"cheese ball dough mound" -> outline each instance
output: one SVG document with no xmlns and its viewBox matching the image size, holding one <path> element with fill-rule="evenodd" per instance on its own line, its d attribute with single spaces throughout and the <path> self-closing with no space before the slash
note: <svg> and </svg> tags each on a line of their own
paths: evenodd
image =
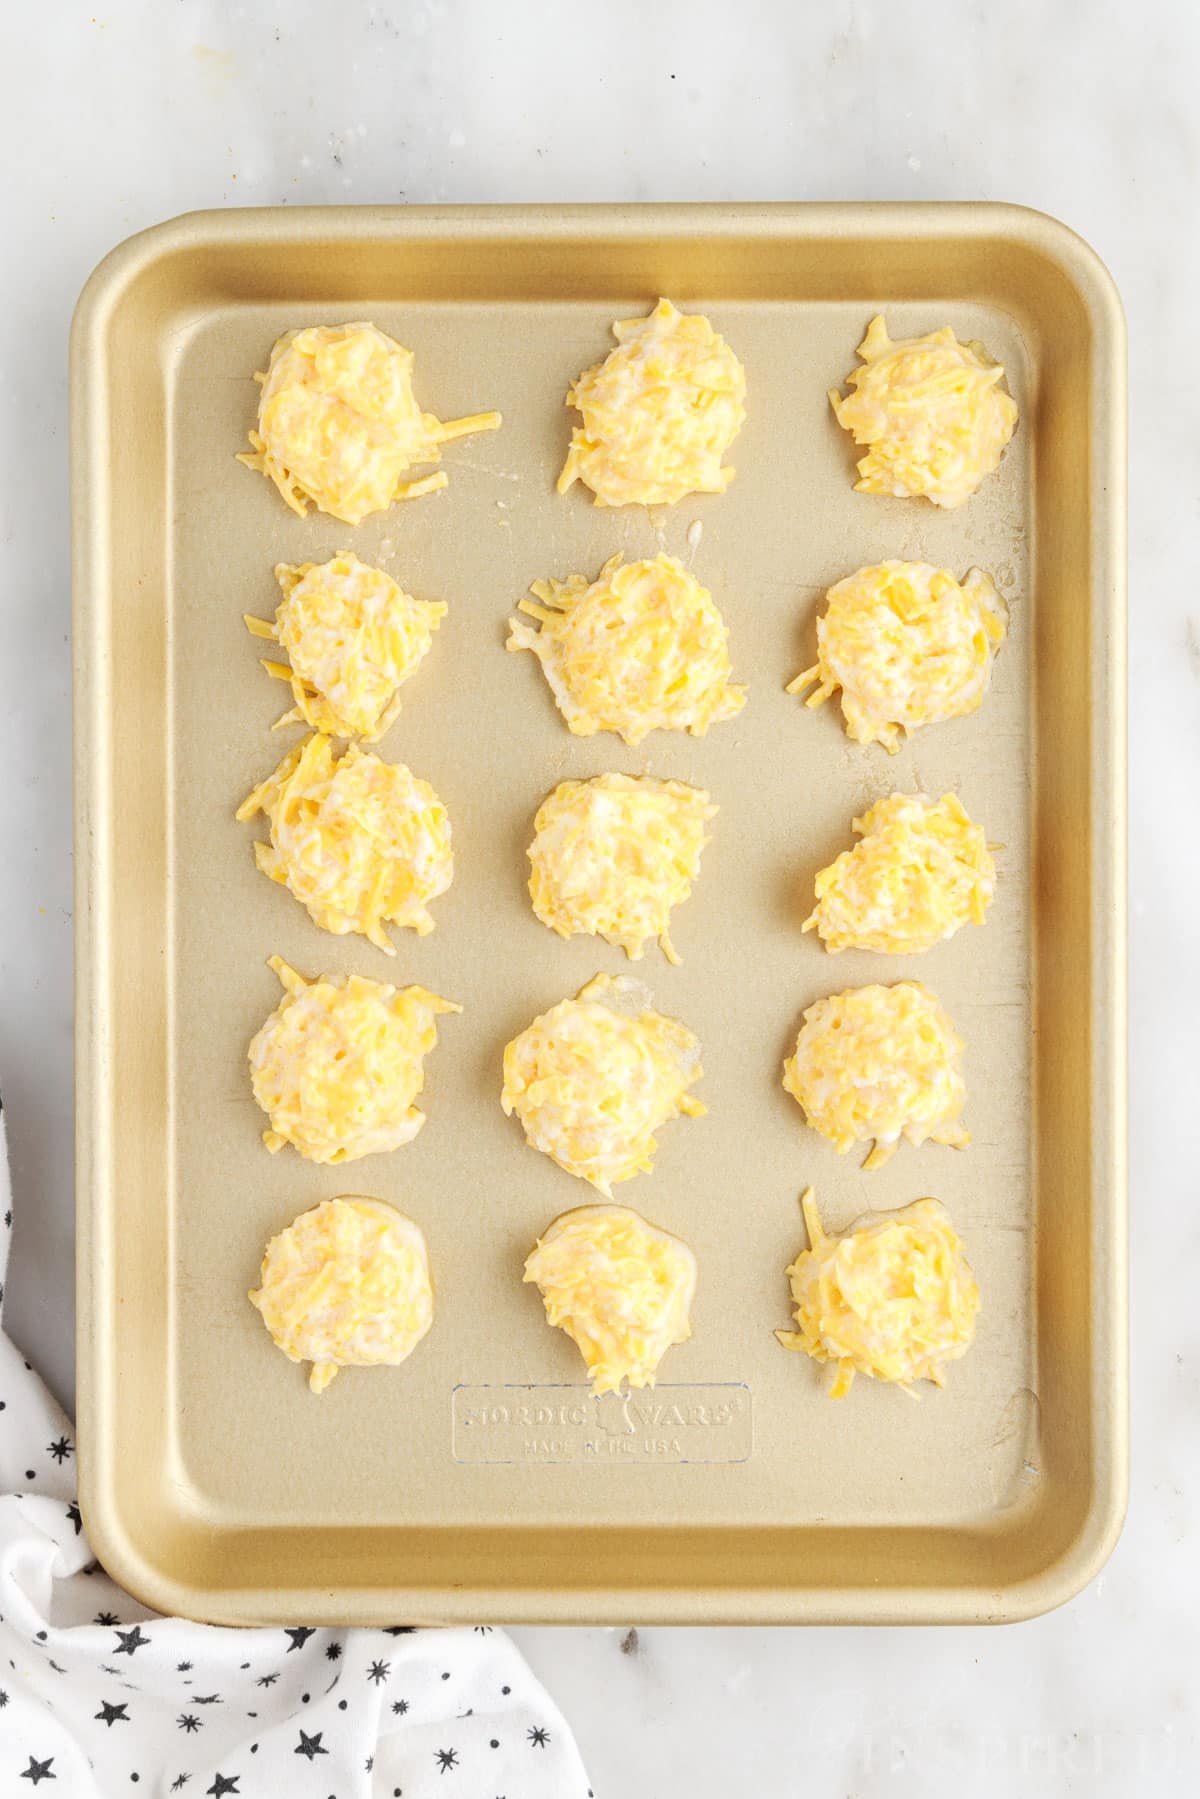
<svg viewBox="0 0 1200 1799">
<path fill-rule="evenodd" d="M 960 584 L 951 573 L 928 564 L 893 561 L 860 569 L 828 590 L 825 613 L 817 620 L 818 662 L 787 686 L 794 694 L 819 682 L 805 704 L 819 707 L 839 688 L 846 732 L 857 743 L 879 742 L 891 753 L 900 748 L 901 734 L 910 735 L 921 726 L 970 714 L 981 705 L 990 684 L 994 655 L 1007 633 L 1007 609 L 988 574 L 973 568 Z"/>
<path fill-rule="evenodd" d="M 669 505 L 692 493 L 723 493 L 736 474 L 720 462 L 745 421 L 745 373 L 740 361 L 702 315 L 684 315 L 662 298 L 648 317 L 616 323 L 612 330 L 619 343 L 603 362 L 583 372 L 568 391 L 567 405 L 581 412 L 584 423 L 576 428 L 556 490 L 563 494 L 579 479 L 594 492 L 596 506 Z"/>
<path fill-rule="evenodd" d="M 287 887 L 319 927 L 337 935 L 360 933 L 390 956 L 396 952 L 383 927 L 389 923 L 425 935 L 435 927 L 427 903 L 449 889 L 453 876 L 451 828 L 444 806 L 432 788 L 402 764 L 390 764 L 352 744 L 338 761 L 330 737 L 315 735 L 287 755 L 272 774 L 249 795 L 235 816 L 245 822 L 262 810 L 270 823 L 270 844 L 255 844 L 256 865 L 271 879 Z"/>
<path fill-rule="evenodd" d="M 825 997 L 806 1010 L 793 1056 L 784 1062 L 783 1085 L 803 1109 L 806 1122 L 845 1154 L 858 1143 L 874 1140 L 874 1148 L 864 1165 L 868 1170 L 880 1167 L 891 1157 L 901 1137 L 916 1146 L 928 1141 L 963 1148 L 971 1139 L 959 1120 L 967 1096 L 961 1068 L 962 1042 L 936 997 L 920 983 L 902 982 L 889 986 L 874 984 Z"/>
<path fill-rule="evenodd" d="M 307 982 L 277 956 L 268 961 L 285 988 L 285 996 L 252 1040 L 248 1053 L 254 1097 L 271 1122 L 262 1139 L 273 1154 L 289 1142 L 303 1157 L 320 1164 L 335 1164 L 393 1150 L 413 1140 L 426 1119 L 413 1103 L 424 1086 L 423 1059 L 437 1042 L 436 1016 L 461 1011 L 461 1007 L 417 986 L 400 989 L 352 975 L 339 984 L 324 979 Z"/>
<path fill-rule="evenodd" d="M 248 1294 L 275 1343 L 292 1362 L 310 1362 L 309 1389 L 321 1393 L 344 1367 L 401 1364 L 426 1334 L 433 1320 L 434 1301 L 425 1240 L 417 1224 L 390 1206 L 370 1198 L 346 1197 L 324 1202 L 304 1213 L 266 1245 L 258 1289 Z"/>
<path fill-rule="evenodd" d="M 525 1263 L 524 1281 L 538 1285 L 549 1324 L 562 1328 L 582 1352 L 595 1394 L 654 1385 L 657 1368 L 667 1350 L 691 1336 L 690 1311 L 696 1283 L 696 1260 L 687 1245 L 625 1206 L 600 1205 L 579 1208 L 559 1216 L 540 1239 Z"/>
<path fill-rule="evenodd" d="M 237 459 L 271 479 L 288 506 L 303 518 L 309 502 L 328 515 L 352 525 L 397 501 L 446 487 L 448 477 L 440 471 L 412 481 L 407 478 L 412 467 L 439 462 L 442 444 L 453 438 L 499 427 L 502 418 L 494 411 L 445 423 L 420 409 L 412 388 L 413 353 L 368 322 L 290 330 L 276 341 L 265 373 L 255 377 L 262 383 L 257 429 L 249 432 L 252 449 Z"/>
<path fill-rule="evenodd" d="M 811 1246 L 788 1269 L 797 1330 L 775 1332 L 782 1345 L 836 1366 L 828 1396 L 839 1399 L 848 1393 L 858 1372 L 909 1390 L 922 1379 L 944 1386 L 948 1365 L 966 1353 L 974 1338 L 981 1297 L 961 1241 L 940 1201 L 925 1198 L 899 1210 L 861 1220 L 839 1236 L 824 1233 L 811 1187 L 801 1199 Z"/>
<path fill-rule="evenodd" d="M 280 726 L 299 721 L 322 733 L 378 742 L 400 712 L 399 688 L 412 677 L 431 646 L 434 633 L 448 609 L 443 603 L 420 601 L 405 593 L 383 570 L 364 564 L 351 552 L 342 552 L 324 564 L 276 565 L 275 574 L 284 595 L 271 623 L 245 614 L 245 623 L 254 636 L 275 641 L 288 653 L 291 667 L 265 658 L 263 665 L 274 677 L 290 682 L 295 705 L 276 722 Z"/>
<path fill-rule="evenodd" d="M 954 935 L 966 923 L 982 924 L 995 892 L 995 867 L 983 829 L 971 821 L 958 797 L 949 792 L 936 802 L 923 795 L 892 794 L 852 822 L 863 839 L 815 876 L 816 907 L 802 928 L 817 931 L 829 952 L 857 949 L 897 955 L 922 953 Z"/>
<path fill-rule="evenodd" d="M 989 360 L 978 345 L 961 343 L 949 327 L 915 339 L 891 342 L 882 316 L 875 317 L 857 353 L 864 364 L 846 378 L 852 392 L 844 398 L 834 389 L 828 395 L 838 423 L 851 433 L 857 445 L 869 445 L 868 454 L 858 462 L 857 491 L 901 497 L 925 497 L 944 509 L 962 505 L 997 467 L 1016 427 L 1019 409 L 1002 386 L 1004 367 Z"/>
<path fill-rule="evenodd" d="M 562 782 L 544 801 L 535 819 L 535 837 L 528 852 L 532 868 L 529 889 L 536 916 L 561 937 L 598 934 L 636 960 L 642 957 L 646 940 L 657 939 L 669 962 L 680 962 L 668 935 L 671 908 L 689 898 L 707 838 L 704 826 L 717 813 L 706 792 L 678 782 L 608 773 L 590 780 Z"/>
<path fill-rule="evenodd" d="M 537 582 L 531 590 L 541 604 L 522 599 L 518 608 L 538 621 L 540 630 L 512 617 L 506 647 L 511 651 L 529 650 L 538 658 L 568 728 L 577 736 L 612 730 L 634 747 L 656 728 L 704 735 L 712 723 L 735 716 L 745 703 L 745 688 L 729 684 L 731 668 L 726 626 L 709 593 L 679 561 L 664 554 L 626 564 L 618 553 L 606 563 L 594 583 L 582 576 Z"/>
<path fill-rule="evenodd" d="M 572 1000 L 561 1001 L 510 1042 L 504 1051 L 502 1105 L 506 1115 L 517 1114 L 530 1145 L 547 1155 L 568 1173 L 588 1181 L 610 1199 L 612 1186 L 653 1167 L 658 1127 L 677 1116 L 701 1117 L 707 1109 L 687 1091 L 701 1076 L 699 1040 L 680 1022 L 649 1010 L 633 1011 L 646 995 L 638 982 L 599 974 Z"/>
</svg>

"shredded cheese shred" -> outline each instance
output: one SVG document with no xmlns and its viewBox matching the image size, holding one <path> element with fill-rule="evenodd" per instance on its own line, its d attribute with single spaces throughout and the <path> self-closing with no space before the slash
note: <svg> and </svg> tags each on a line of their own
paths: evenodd
<svg viewBox="0 0 1200 1799">
<path fill-rule="evenodd" d="M 305 1158 L 320 1164 L 335 1164 L 393 1150 L 413 1140 L 426 1121 L 414 1102 L 424 1088 L 424 1058 L 437 1042 L 436 1017 L 462 1008 L 417 985 L 402 989 L 353 975 L 338 983 L 323 978 L 308 982 L 276 955 L 269 962 L 285 989 L 284 997 L 253 1039 L 248 1050 L 253 1094 L 270 1121 L 262 1140 L 273 1154 L 289 1143 Z"/>
<path fill-rule="evenodd" d="M 840 1236 L 825 1233 L 811 1186 L 801 1199 L 810 1244 L 788 1269 L 796 1329 L 776 1331 L 778 1342 L 834 1368 L 829 1398 L 844 1398 L 858 1373 L 897 1385 L 915 1398 L 914 1383 L 924 1380 L 943 1386 L 949 1364 L 964 1355 L 974 1339 L 981 1297 L 961 1241 L 940 1201 L 926 1198 L 895 1211 L 861 1220 Z"/>
<path fill-rule="evenodd" d="M 266 1245 L 258 1289 L 248 1294 L 277 1347 L 294 1363 L 310 1362 L 309 1387 L 315 1393 L 324 1392 L 342 1367 L 400 1365 L 424 1337 L 433 1321 L 434 1299 L 425 1240 L 417 1224 L 390 1206 L 371 1198 L 344 1197 L 326 1201 L 303 1213 Z"/>
<path fill-rule="evenodd" d="M 539 1287 L 548 1323 L 563 1330 L 581 1350 L 595 1394 L 653 1385 L 659 1364 L 668 1349 L 691 1335 L 690 1310 L 696 1283 L 696 1260 L 687 1245 L 625 1206 L 605 1205 L 580 1208 L 559 1216 L 540 1239 L 525 1262 L 524 1280 Z"/>
<path fill-rule="evenodd" d="M 668 299 L 660 299 L 648 317 L 617 322 L 612 328 L 618 344 L 605 360 L 582 373 L 568 391 L 567 405 L 581 413 L 557 487 L 564 494 L 578 479 L 591 489 L 597 506 L 670 505 L 692 493 L 722 493 L 736 473 L 721 462 L 745 419 L 746 374 L 737 357 L 704 316 L 681 314 Z"/>
<path fill-rule="evenodd" d="M 247 797 L 235 816 L 244 823 L 263 811 L 270 824 L 270 844 L 255 844 L 256 865 L 269 878 L 287 887 L 319 927 L 337 935 L 359 933 L 390 956 L 396 952 L 383 926 L 391 924 L 425 935 L 435 927 L 427 904 L 448 889 L 453 879 L 451 828 L 444 806 L 430 785 L 401 764 L 389 764 L 354 744 L 338 760 L 330 737 L 315 734 L 283 758 L 276 770 Z"/>
<path fill-rule="evenodd" d="M 505 1047 L 501 1102 L 506 1115 L 517 1114 L 529 1144 L 547 1155 L 568 1173 L 589 1182 L 610 1199 L 612 1186 L 652 1168 L 657 1145 L 654 1132 L 675 1116 L 701 1117 L 707 1109 L 687 1091 L 702 1075 L 699 1040 L 680 1022 L 643 1007 L 645 988 L 627 977 L 595 976 L 574 999 L 564 1000 L 534 1021 Z"/>
<path fill-rule="evenodd" d="M 561 937 L 598 934 L 636 961 L 642 957 L 646 941 L 656 939 L 670 963 L 681 961 L 669 937 L 670 910 L 687 899 L 698 874 L 706 823 L 717 813 L 706 792 L 679 782 L 607 773 L 591 780 L 561 782 L 542 804 L 535 819 L 535 836 L 528 853 L 532 867 L 529 888 L 535 915 Z"/>
<path fill-rule="evenodd" d="M 825 611 L 817 620 L 818 661 L 789 684 L 786 691 L 797 694 L 817 684 L 805 704 L 818 708 L 840 687 L 846 733 L 857 743 L 879 743 L 893 754 L 903 739 L 922 726 L 970 714 L 981 705 L 990 684 L 995 653 L 1007 632 L 1007 610 L 989 575 L 974 568 L 960 584 L 951 572 L 928 564 L 892 561 L 860 569 L 828 590 Z"/>
<path fill-rule="evenodd" d="M 261 386 L 257 428 L 249 432 L 251 451 L 239 453 L 238 460 L 269 478 L 292 511 L 304 518 L 309 505 L 352 526 L 393 503 L 445 488 L 449 478 L 440 470 L 412 479 L 412 468 L 439 462 L 444 443 L 463 436 L 497 429 L 502 421 L 499 412 L 484 412 L 447 422 L 421 410 L 413 393 L 413 354 L 371 323 L 361 322 L 288 331 L 275 342 L 266 371 L 255 375 Z"/>
<path fill-rule="evenodd" d="M 816 931 L 829 952 L 857 949 L 896 955 L 923 953 L 954 935 L 964 924 L 982 924 L 995 892 L 995 864 L 983 829 L 971 821 L 957 796 L 949 792 L 935 802 L 924 795 L 894 794 L 879 802 L 852 824 L 863 839 L 815 876 L 816 906 L 802 928 Z"/>
<path fill-rule="evenodd" d="M 521 599 L 518 610 L 537 620 L 540 631 L 516 617 L 510 619 L 509 651 L 529 650 L 538 658 L 568 728 L 577 736 L 612 730 L 634 747 L 656 728 L 704 735 L 712 723 L 734 717 L 745 703 L 745 688 L 730 684 L 731 667 L 726 626 L 710 594 L 678 560 L 664 554 L 625 564 L 619 554 L 609 559 L 594 582 L 581 575 L 533 584 L 534 601 Z"/>
<path fill-rule="evenodd" d="M 900 982 L 890 986 L 874 984 L 828 996 L 806 1010 L 793 1055 L 784 1062 L 783 1085 L 801 1107 L 807 1123 L 844 1155 L 859 1143 L 873 1141 L 874 1147 L 863 1166 L 870 1171 L 887 1162 L 902 1139 L 917 1146 L 929 1141 L 955 1147 L 965 1147 L 971 1139 L 960 1119 L 967 1093 L 961 1069 L 962 1042 L 937 998 L 919 982 Z"/>
<path fill-rule="evenodd" d="M 432 645 L 433 635 L 448 609 L 443 603 L 415 600 L 382 570 L 360 562 L 353 553 L 345 550 L 323 564 L 276 565 L 275 574 L 283 594 L 272 622 L 244 614 L 245 625 L 255 637 L 276 642 L 289 654 L 290 666 L 265 657 L 262 665 L 273 678 L 290 683 L 294 705 L 278 719 L 275 729 L 297 721 L 328 735 L 360 738 L 365 744 L 379 741 L 395 720 L 401 708 L 399 689 L 414 674 Z"/>
<path fill-rule="evenodd" d="M 851 391 L 845 398 L 835 389 L 828 396 L 838 423 L 869 451 L 858 463 L 857 491 L 901 497 L 925 497 L 943 509 L 961 506 L 997 467 L 1017 425 L 1018 407 L 1001 385 L 1006 372 L 976 344 L 960 343 L 949 326 L 919 338 L 892 342 L 882 315 L 874 318 L 857 353 L 863 363 L 846 378 Z"/>
</svg>

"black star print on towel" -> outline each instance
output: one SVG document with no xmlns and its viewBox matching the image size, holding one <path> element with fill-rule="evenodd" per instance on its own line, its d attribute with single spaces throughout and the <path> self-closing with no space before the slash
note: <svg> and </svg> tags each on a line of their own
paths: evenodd
<svg viewBox="0 0 1200 1799">
<path fill-rule="evenodd" d="M 130 1631 L 115 1631 L 119 1641 L 119 1646 L 113 1654 L 127 1654 L 131 1656 L 141 1647 L 147 1645 L 150 1639 L 142 1633 L 140 1623 Z"/>
<path fill-rule="evenodd" d="M 8 1705 L 8 1695 L 6 1691 L 0 1689 L 0 1709 Z"/>
<path fill-rule="evenodd" d="M 206 1696 L 192 1695 L 193 1703 L 197 1705 L 204 1706 L 223 1703 L 221 1696 L 216 1694 Z"/>
<path fill-rule="evenodd" d="M 407 1713 L 409 1709 L 409 1702 L 404 1699 L 400 1699 L 392 1703 L 392 1710 L 394 1714 L 403 1715 Z"/>
<path fill-rule="evenodd" d="M 52 1764 L 54 1757 L 49 1758 L 43 1762 L 38 1762 L 31 1755 L 28 1768 L 22 1772 L 20 1778 L 29 1780 L 35 1787 L 44 1779 L 54 1780 L 58 1777 L 52 1772 Z"/>
<path fill-rule="evenodd" d="M 326 1648 L 325 1654 L 327 1659 L 334 1661 L 338 1660 L 341 1656 L 342 1652 L 342 1648 L 340 1644 L 336 1642 L 331 1642 Z"/>
<path fill-rule="evenodd" d="M 193 1662 L 186 1660 L 181 1662 L 177 1665 L 176 1672 L 183 1673 L 191 1672 L 193 1668 Z"/>
<path fill-rule="evenodd" d="M 214 1799 L 223 1799 L 223 1795 L 239 1793 L 238 1783 L 241 1777 L 226 1777 L 217 1772 L 213 1784 L 205 1792 Z"/>
<path fill-rule="evenodd" d="M 308 1639 L 315 1634 L 315 1629 L 308 1627 L 285 1627 L 285 1632 L 291 1640 L 287 1652 L 302 1648 Z"/>
<path fill-rule="evenodd" d="M 171 1786 L 171 1791 L 181 1791 L 191 1777 L 187 1772 L 181 1772 Z"/>
<path fill-rule="evenodd" d="M 66 1517 L 73 1523 L 75 1535 L 81 1534 L 82 1528 L 82 1521 L 80 1509 L 77 1503 L 73 1501 L 66 1507 Z"/>
<path fill-rule="evenodd" d="M 390 1662 L 377 1660 L 372 1662 L 368 1670 L 368 1679 L 374 1684 L 379 1684 L 386 1680 L 390 1673 Z"/>
<path fill-rule="evenodd" d="M 201 1721 L 192 1714 L 181 1714 L 177 1719 L 177 1726 L 189 1734 L 193 1733 L 202 1727 Z"/>
<path fill-rule="evenodd" d="M 457 1751 L 452 1748 L 448 1750 L 439 1750 L 434 1753 L 438 1766 L 439 1772 L 443 1773 L 456 1767 L 458 1763 Z"/>
<path fill-rule="evenodd" d="M 47 1452 L 60 1464 L 74 1453 L 73 1445 L 64 1435 L 51 1443 L 47 1448 Z"/>
<path fill-rule="evenodd" d="M 304 1756 L 311 1762 L 317 1755 L 325 1755 L 329 1753 L 323 1746 L 321 1740 L 323 1732 L 318 1732 L 310 1737 L 301 1729 L 299 1734 L 300 1738 L 299 1742 L 294 1749 L 295 1754 Z"/>
<path fill-rule="evenodd" d="M 120 1623 L 120 1618 L 115 1614 L 107 1611 L 103 1611 L 94 1618 L 93 1623 L 99 1626 L 110 1627 L 114 1627 Z"/>
<path fill-rule="evenodd" d="M 550 1739 L 548 1731 L 541 1727 L 535 1727 L 527 1730 L 527 1738 L 531 1745 L 543 1749 L 548 1743 Z"/>
<path fill-rule="evenodd" d="M 127 1715 L 127 1702 L 116 1704 L 102 1701 L 102 1710 L 94 1715 L 97 1721 L 102 1721 L 110 1728 L 117 1721 L 131 1722 Z"/>
<path fill-rule="evenodd" d="M 279 1679 L 279 1674 L 275 1672 L 263 1676 L 257 1679 L 256 1684 L 261 1687 L 269 1687 Z"/>
</svg>

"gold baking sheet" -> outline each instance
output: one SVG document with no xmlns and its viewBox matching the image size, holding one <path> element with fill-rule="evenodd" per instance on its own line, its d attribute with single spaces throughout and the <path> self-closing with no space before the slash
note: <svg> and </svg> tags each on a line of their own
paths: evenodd
<svg viewBox="0 0 1200 1799">
<path fill-rule="evenodd" d="M 1014 1619 L 1061 1602 L 1097 1570 L 1121 1527 L 1126 1468 L 1123 873 L 1124 330 L 1112 283 L 1086 245 L 1040 214 L 996 206 L 237 210 L 186 217 L 121 245 L 84 290 L 73 338 L 78 904 L 79 1413 L 81 1501 L 91 1537 L 110 1572 L 154 1606 L 219 1621 L 954 1621 Z M 703 1040 L 707 1117 L 664 1128 L 657 1167 L 619 1195 L 693 1245 L 700 1268 L 692 1341 L 668 1354 L 656 1392 L 594 1402 L 568 1339 L 547 1327 L 520 1265 L 538 1230 L 589 1192 L 529 1149 L 498 1105 L 502 1046 L 538 1012 L 625 958 L 599 940 L 560 942 L 534 920 L 524 889 L 532 814 L 553 783 L 609 769 L 657 773 L 707 786 L 720 807 L 697 890 L 672 923 L 682 968 L 649 953 L 637 972 Z M 402 936 L 395 964 L 364 942 L 321 934 L 286 892 L 258 876 L 234 807 L 295 736 L 269 733 L 286 692 L 263 675 L 240 615 L 274 609 L 273 563 L 325 557 L 345 546 L 451 610 L 382 750 L 434 782 L 453 818 L 458 873 L 429 938 Z M 702 740 L 571 738 L 532 657 L 504 654 L 505 621 L 532 580 L 662 548 L 692 564 L 723 610 L 748 707 Z M 504 430 L 448 446 L 449 489 L 351 527 L 290 514 L 269 484 L 237 465 L 271 341 L 288 326 L 366 317 L 415 349 L 419 399 L 443 418 L 498 406 Z M 427 1063 L 426 1130 L 402 1152 L 328 1170 L 262 1148 L 244 1049 L 278 996 L 270 953 L 303 970 L 421 982 L 464 1004 Z M 775 1345 L 789 1319 L 784 1268 L 804 1241 L 797 1195 L 811 1181 L 830 1225 L 932 1193 L 951 1208 L 985 1295 L 976 1347 L 921 1403 L 865 1380 L 834 1404 L 817 1367 Z M 650 515 L 553 493 L 573 418 L 562 403 L 569 379 L 608 350 L 610 321 L 646 310 L 660 293 L 709 315 L 746 364 L 750 404 L 730 492 Z M 1011 604 L 1013 624 L 982 711 L 923 733 L 897 757 L 847 742 L 836 703 L 809 713 L 783 685 L 812 659 L 814 612 L 828 583 L 889 555 L 992 570 Z M 778 1076 L 805 1005 L 836 988 L 909 974 L 933 986 L 966 1038 L 971 1149 L 905 1148 L 872 1176 L 805 1129 Z M 340 1192 L 367 1192 L 408 1210 L 427 1234 L 439 1298 L 434 1330 L 401 1369 L 348 1372 L 316 1399 L 246 1302 L 266 1239 L 303 1208 Z M 1022 423 L 998 475 L 957 513 L 853 493 L 851 447 L 825 401 L 879 308 L 896 336 L 948 323 L 1004 360 Z M 957 790 L 1004 851 L 990 921 L 919 959 L 831 956 L 800 930 L 814 871 L 850 840 L 850 818 L 889 789 Z"/>
</svg>

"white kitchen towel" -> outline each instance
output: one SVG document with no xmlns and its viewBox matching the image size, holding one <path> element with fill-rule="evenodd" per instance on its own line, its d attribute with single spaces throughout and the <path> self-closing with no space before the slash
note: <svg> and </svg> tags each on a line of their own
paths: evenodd
<svg viewBox="0 0 1200 1799">
<path fill-rule="evenodd" d="M 183 1794 L 186 1799 L 524 1799 L 590 1799 L 591 1792 L 576 1746 L 561 1716 L 504 1633 L 486 1628 L 452 1630 L 227 1629 L 159 1617 L 118 1589 L 94 1563 L 75 1499 L 73 1427 L 0 1327 L 0 1796 L 4 1799 L 108 1799 Z M 2 1116 L 0 1111 L 0 1284 L 5 1278 L 13 1211 Z"/>
</svg>

